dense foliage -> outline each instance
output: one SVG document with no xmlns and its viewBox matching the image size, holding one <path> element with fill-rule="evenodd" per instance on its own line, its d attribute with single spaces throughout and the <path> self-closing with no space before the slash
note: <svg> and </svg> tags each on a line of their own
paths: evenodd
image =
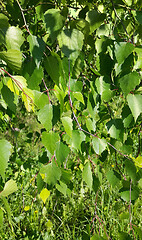
<svg viewBox="0 0 142 240">
<path fill-rule="evenodd" d="M 59 0 L 55 1 L 23 0 L 0 1 L 0 131 L 0 231 L 3 239 L 127 239 L 142 239 L 142 211 L 141 207 L 142 203 L 142 140 L 141 136 L 142 126 L 142 89 L 141 85 L 142 73 L 142 0 L 90 0 Z M 9 225 L 9 231 L 5 232 Z"/>
</svg>

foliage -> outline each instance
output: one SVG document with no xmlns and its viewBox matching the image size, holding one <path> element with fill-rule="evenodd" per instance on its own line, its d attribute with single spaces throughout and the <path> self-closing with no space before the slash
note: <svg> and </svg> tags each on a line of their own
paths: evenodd
<svg viewBox="0 0 142 240">
<path fill-rule="evenodd" d="M 91 1 L 69 0 L 46 1 L 10 0 L 0 3 L 0 95 L 0 120 L 1 124 L 0 149 L 1 154 L 0 159 L 0 186 L 1 190 L 0 197 L 1 204 L 0 213 L 0 224 L 3 228 L 6 211 L 11 228 L 11 233 L 19 238 L 30 239 L 26 236 L 28 227 L 32 231 L 37 230 L 34 239 L 130 239 L 142 239 L 141 224 L 141 218 L 135 219 L 134 214 L 138 215 L 139 207 L 141 203 L 142 173 L 142 158 L 141 154 L 142 146 L 141 132 L 142 124 L 142 89 L 141 85 L 142 51 L 141 45 L 142 15 L 142 4 L 140 0 L 115 0 L 105 1 L 95 0 Z M 29 200 L 27 205 L 23 204 L 23 209 L 16 210 L 16 216 L 12 217 L 11 207 L 14 191 L 20 203 L 19 189 L 23 186 L 23 195 Z M 41 203 L 42 209 L 36 204 L 43 217 L 38 231 L 38 220 L 42 216 L 37 216 L 33 206 L 34 198 Z M 57 211 L 61 231 L 59 237 L 59 231 L 55 232 L 57 225 L 52 222 L 52 215 Z M 29 210 L 30 226 L 27 220 L 25 230 L 22 222 Z M 28 182 L 32 178 L 34 179 L 33 188 L 31 191 Z M 84 221 L 83 213 L 87 208 L 89 213 Z M 71 204 L 72 214 L 66 215 Z M 109 211 L 111 211 L 114 219 L 110 218 Z M 29 195 L 26 195 L 27 181 Z M 60 206 L 63 219 L 59 213 Z M 114 218 L 119 223 L 117 227 Z M 18 178 L 19 173 L 24 176 Z M 80 219 L 81 227 L 79 225 L 78 217 Z M 63 201 L 69 200 L 66 205 Z M 94 200 L 95 207 L 91 206 Z M 20 231 L 16 230 L 15 223 Z M 86 198 L 87 205 L 83 202 Z M 49 207 L 49 214 L 46 213 Z M 57 203 L 61 197 L 61 202 Z M 43 222 L 47 221 L 47 225 Z"/>
</svg>

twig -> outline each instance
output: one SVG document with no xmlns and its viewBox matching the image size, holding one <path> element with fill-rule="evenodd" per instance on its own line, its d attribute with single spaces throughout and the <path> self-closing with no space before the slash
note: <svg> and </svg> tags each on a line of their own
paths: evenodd
<svg viewBox="0 0 142 240">
<path fill-rule="evenodd" d="M 42 79 L 42 80 L 46 89 L 46 92 L 48 96 L 49 100 L 50 104 L 51 102 L 51 100 L 49 95 L 49 91 L 43 78 Z"/>
<path fill-rule="evenodd" d="M 34 104 L 32 98 L 26 94 L 22 87 L 20 85 L 18 81 L 14 78 L 12 78 L 14 77 L 10 74 L 4 69 L 0 67 L 0 69 L 6 73 L 16 84 L 21 90 L 24 94 L 24 95 L 30 99 L 33 104 Z"/>
<path fill-rule="evenodd" d="M 101 139 L 95 134 L 93 134 L 85 130 L 81 127 L 75 114 L 73 110 L 73 106 L 71 97 L 70 92 L 71 92 L 70 85 L 70 59 L 69 61 L 69 82 L 68 93 L 70 106 L 72 110 L 73 116 L 77 124 L 79 130 L 93 137 L 98 137 L 96 138 Z M 108 142 L 106 143 L 110 146 L 121 155 L 131 161 L 131 159 L 127 157 L 127 156 L 122 153 L 111 144 Z"/>
<path fill-rule="evenodd" d="M 111 144 L 108 142 L 106 143 L 110 146 L 121 155 L 127 159 L 131 161 L 131 159 L 122 153 Z"/>
<path fill-rule="evenodd" d="M 21 12 L 25 26 L 29 34 L 31 35 L 30 31 L 28 26 L 24 15 L 24 11 L 21 6 L 18 0 L 16 0 Z"/>
</svg>

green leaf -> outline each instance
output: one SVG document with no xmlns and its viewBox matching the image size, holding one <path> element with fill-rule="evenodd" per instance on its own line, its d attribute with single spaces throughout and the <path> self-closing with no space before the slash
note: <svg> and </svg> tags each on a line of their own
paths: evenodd
<svg viewBox="0 0 142 240">
<path fill-rule="evenodd" d="M 109 78 L 101 76 L 101 77 L 96 79 L 95 84 L 97 88 L 98 93 L 102 96 L 101 97 L 102 101 L 109 101 L 112 97 L 113 92 L 110 90 L 110 83 Z"/>
<path fill-rule="evenodd" d="M 56 148 L 56 143 L 59 141 L 59 137 L 58 133 L 56 133 L 52 131 L 48 132 L 50 133 L 44 132 L 42 134 L 42 142 L 49 152 L 53 155 Z"/>
<path fill-rule="evenodd" d="M 81 144 L 84 140 L 85 142 L 86 137 L 84 133 L 79 130 L 73 130 L 72 133 L 72 137 L 71 146 L 77 150 L 81 151 Z"/>
<path fill-rule="evenodd" d="M 67 185 L 61 181 L 60 180 L 60 185 L 58 184 L 56 184 L 56 189 L 60 192 L 66 197 L 67 191 Z"/>
<path fill-rule="evenodd" d="M 73 95 L 76 99 L 84 104 L 84 101 L 83 96 L 81 92 L 74 92 Z"/>
<path fill-rule="evenodd" d="M 135 164 L 135 166 L 142 168 L 142 156 L 139 156 L 135 159 L 133 159 L 133 160 Z"/>
<path fill-rule="evenodd" d="M 125 96 L 131 91 L 135 90 L 135 88 L 138 84 L 139 86 L 140 81 L 140 77 L 138 73 L 136 72 L 132 72 L 128 74 L 123 76 L 123 77 L 119 79 L 120 85 L 121 88 Z"/>
<path fill-rule="evenodd" d="M 43 188 L 44 184 L 44 182 L 40 174 L 41 173 L 38 173 L 37 178 L 37 189 L 39 194 Z"/>
<path fill-rule="evenodd" d="M 131 236 L 127 233 L 123 232 L 119 232 L 118 235 L 118 239 L 121 240 L 132 240 Z"/>
<path fill-rule="evenodd" d="M 15 181 L 11 179 L 12 180 L 10 180 L 6 182 L 3 190 L 0 194 L 0 198 L 2 195 L 2 197 L 6 197 L 11 194 L 17 191 L 18 190 L 17 185 Z"/>
<path fill-rule="evenodd" d="M 90 10 L 87 14 L 86 20 L 89 22 L 90 26 L 90 33 L 94 32 L 96 29 L 100 27 L 100 26 L 103 22 L 106 16 L 106 15 L 102 13 L 102 14 L 97 12 L 96 10 Z"/>
<path fill-rule="evenodd" d="M 125 187 L 121 189 L 120 190 L 120 195 L 123 200 L 129 202 L 130 200 L 130 187 L 129 185 L 129 189 L 125 189 Z M 131 200 L 135 200 L 138 199 L 139 195 L 139 188 L 135 186 L 133 188 L 132 186 L 131 193 Z"/>
<path fill-rule="evenodd" d="M 60 78 L 62 75 L 62 63 L 60 58 L 58 54 L 53 52 L 51 56 L 47 57 L 44 63 L 45 67 L 45 68 L 47 72 L 50 76 L 56 85 L 59 85 L 60 79 Z"/>
<path fill-rule="evenodd" d="M 4 85 L 1 91 L 2 96 L 4 100 L 8 106 L 9 109 L 15 113 L 16 111 L 16 106 L 14 102 L 14 94 L 10 91 L 8 87 Z"/>
<path fill-rule="evenodd" d="M 24 41 L 24 37 L 22 35 L 22 31 L 17 27 L 12 26 L 10 27 L 9 27 L 6 33 L 6 45 L 7 49 L 13 49 L 20 50 L 20 48 Z"/>
<path fill-rule="evenodd" d="M 93 235 L 90 239 L 91 240 L 106 240 L 104 238 L 97 234 Z"/>
<path fill-rule="evenodd" d="M 5 34 L 9 26 L 8 19 L 4 14 L 0 13 L 0 45 L 3 44 L 5 44 Z"/>
<path fill-rule="evenodd" d="M 45 105 L 43 108 L 40 109 L 37 115 L 38 116 L 38 120 L 40 121 L 47 131 L 50 131 L 52 127 L 52 122 L 53 114 L 52 105 L 50 104 Z"/>
<path fill-rule="evenodd" d="M 138 117 L 142 112 L 142 95 L 136 94 L 137 95 L 129 94 L 127 97 L 127 99 L 129 107 L 130 108 L 132 113 L 135 120 L 135 123 Z"/>
<path fill-rule="evenodd" d="M 44 73 L 43 74 L 43 69 L 41 66 L 38 68 L 34 68 L 34 70 L 31 75 L 27 74 L 26 79 L 27 79 L 28 87 L 29 88 L 33 90 L 37 90 L 40 91 L 40 87 L 39 84 L 41 84 Z"/>
<path fill-rule="evenodd" d="M 54 160 L 52 160 L 52 162 L 45 166 L 44 166 L 40 169 L 40 173 L 42 174 L 46 174 L 45 175 L 44 181 L 50 185 L 55 185 L 58 179 L 59 180 L 61 176 L 61 170 L 56 164 Z"/>
<path fill-rule="evenodd" d="M 45 42 L 40 38 L 36 36 L 32 35 L 29 35 L 27 39 L 28 43 L 29 41 L 30 46 L 30 50 L 31 54 L 33 57 L 38 68 L 39 68 L 40 62 L 42 58 L 45 46 Z"/>
<path fill-rule="evenodd" d="M 142 11 L 136 11 L 136 18 L 138 22 L 142 25 Z"/>
<path fill-rule="evenodd" d="M 72 138 L 72 127 L 73 129 L 72 119 L 69 117 L 62 117 L 61 120 L 65 130 L 68 135 Z"/>
<path fill-rule="evenodd" d="M 94 133 L 96 130 L 96 123 L 93 119 L 93 121 L 89 118 L 87 119 L 86 120 L 86 124 L 87 128 L 89 131 L 89 132 L 93 131 Z"/>
<path fill-rule="evenodd" d="M 81 50 L 82 50 L 84 36 L 83 33 L 76 29 L 70 30 L 72 29 L 65 29 L 65 30 L 61 32 L 61 33 L 58 37 L 59 45 L 61 49 L 65 56 L 71 60 L 75 61 L 79 55 Z"/>
<path fill-rule="evenodd" d="M 125 168 L 127 173 L 131 179 L 132 179 L 135 183 L 137 179 L 136 168 L 134 164 L 134 163 L 129 160 L 126 159 L 125 162 Z"/>
<path fill-rule="evenodd" d="M 33 91 L 34 93 L 34 103 L 37 107 L 39 109 L 40 107 L 40 109 L 44 107 L 45 105 L 49 104 L 49 100 L 48 96 L 44 93 L 42 93 L 38 91 Z"/>
<path fill-rule="evenodd" d="M 136 47 L 134 50 L 137 54 L 138 57 L 135 63 L 134 68 L 135 69 L 141 69 L 142 67 L 142 50 L 141 45 L 140 47 Z"/>
<path fill-rule="evenodd" d="M 51 9 L 47 10 L 44 14 L 44 15 L 46 26 L 46 27 L 49 33 L 52 40 L 53 41 L 54 41 L 63 27 L 64 26 L 65 18 L 61 15 L 60 10 L 56 9 Z"/>
<path fill-rule="evenodd" d="M 120 43 L 115 43 L 115 56 L 118 63 L 118 64 L 122 64 L 125 60 L 133 51 L 135 47 L 134 46 L 134 45 L 128 42 L 118 42 Z"/>
<path fill-rule="evenodd" d="M 122 110 L 122 116 L 124 127 L 124 128 L 128 128 L 130 125 L 134 120 L 133 116 L 132 116 L 130 108 L 129 109 L 128 105 L 125 105 Z"/>
<path fill-rule="evenodd" d="M 0 228 L 4 227 L 3 226 L 3 219 L 4 221 L 3 216 L 4 218 L 3 214 L 4 216 L 3 211 L 4 210 L 0 209 Z"/>
<path fill-rule="evenodd" d="M 40 197 L 44 203 L 44 205 L 47 199 L 50 195 L 50 191 L 48 190 L 46 189 L 48 188 L 44 188 L 40 193 Z"/>
<path fill-rule="evenodd" d="M 0 169 L 0 173 L 3 179 L 4 182 L 5 180 L 5 172 L 6 168 L 8 165 L 8 161 L 11 154 L 12 147 L 10 143 L 6 140 L 2 139 L 1 141 L 0 139 L 0 167 L 1 165 Z"/>
<path fill-rule="evenodd" d="M 91 189 L 89 190 L 92 190 L 92 186 L 93 182 L 92 173 L 90 163 L 89 162 L 87 163 L 86 164 L 83 170 L 82 175 L 82 179 L 86 182 L 87 186 Z"/>
<path fill-rule="evenodd" d="M 6 32 L 7 28 L 9 27 L 8 18 L 7 16 L 1 13 L 0 14 L 0 29 L 5 32 Z"/>
<path fill-rule="evenodd" d="M 56 157 L 58 166 L 61 166 L 66 159 L 70 151 L 70 150 L 67 145 L 63 144 L 62 142 L 58 142 L 56 148 Z"/>
<path fill-rule="evenodd" d="M 80 31 L 85 35 L 89 35 L 89 28 L 90 28 L 89 24 L 86 20 L 82 19 L 77 19 L 75 22 L 76 28 Z"/>
<path fill-rule="evenodd" d="M 0 52 L 0 58 L 5 61 L 10 68 L 14 71 L 19 72 L 21 68 L 22 64 L 22 53 L 18 50 L 14 49 L 10 49 L 6 52 L 7 51 Z"/>
<path fill-rule="evenodd" d="M 120 173 L 119 175 L 118 172 L 114 171 L 115 170 L 110 170 L 107 174 L 107 178 L 109 182 L 112 186 L 113 187 L 117 186 L 121 179 Z"/>
<path fill-rule="evenodd" d="M 123 139 L 123 130 L 124 132 L 123 128 L 124 129 L 122 120 L 120 119 L 115 119 L 113 120 L 109 120 L 111 121 L 107 122 L 106 127 L 107 125 L 108 132 L 112 138 L 114 138 L 118 140 Z"/>
<path fill-rule="evenodd" d="M 106 148 L 107 144 L 105 139 L 100 139 L 96 137 L 95 136 L 92 140 L 93 148 L 96 153 L 96 154 L 100 155 Z"/>
<path fill-rule="evenodd" d="M 62 170 L 61 181 L 67 184 L 69 184 L 73 176 L 72 171 L 67 169 L 63 169 L 62 167 Z"/>
</svg>

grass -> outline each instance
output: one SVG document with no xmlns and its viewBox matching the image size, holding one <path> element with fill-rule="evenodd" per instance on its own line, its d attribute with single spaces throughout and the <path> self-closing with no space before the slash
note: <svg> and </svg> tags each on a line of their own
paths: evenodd
<svg viewBox="0 0 142 240">
<path fill-rule="evenodd" d="M 113 189 L 108 182 L 105 173 L 100 176 L 96 173 L 102 183 L 96 192 L 94 191 L 90 192 L 88 188 L 81 180 L 80 169 L 73 171 L 73 187 L 71 197 L 66 197 L 55 189 L 50 189 L 51 194 L 45 204 L 42 201 L 37 192 L 37 185 L 36 180 L 34 177 L 36 173 L 35 168 L 25 169 L 21 168 L 21 171 L 13 173 L 19 188 L 19 191 L 9 197 L 9 201 L 13 216 L 12 216 L 14 231 L 10 227 L 6 212 L 4 214 L 4 224 L 0 231 L 1 235 L 0 239 L 40 239 L 89 239 L 92 235 L 97 234 L 105 239 L 119 239 L 119 232 L 129 232 L 131 227 L 129 224 L 129 203 L 123 201 L 119 195 L 117 186 Z M 132 223 L 141 229 L 142 215 L 142 200 L 141 197 L 132 205 Z M 131 236 L 133 235 L 131 230 Z"/>
</svg>

